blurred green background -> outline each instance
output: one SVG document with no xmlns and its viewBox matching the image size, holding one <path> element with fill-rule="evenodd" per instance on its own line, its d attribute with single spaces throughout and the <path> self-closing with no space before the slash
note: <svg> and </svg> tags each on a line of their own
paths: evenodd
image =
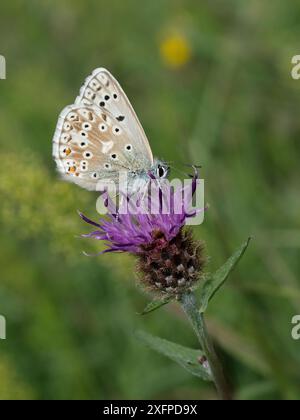
<svg viewBox="0 0 300 420">
<path fill-rule="evenodd" d="M 202 174 L 206 181 L 206 200 L 210 205 L 204 224 L 194 230 L 197 237 L 205 239 L 210 257 L 209 271 L 215 270 L 250 234 L 254 237 L 250 248 L 224 289 L 215 299 L 208 312 L 208 323 L 234 387 L 236 399 L 298 399 L 300 395 L 300 343 L 291 339 L 291 316 L 300 313 L 300 249 L 299 138 L 300 81 L 291 79 L 291 57 L 300 53 L 300 4 L 294 1 L 188 0 L 119 1 L 87 0 L 12 0 L 1 5 L 0 30 L 0 53 L 7 59 L 7 80 L 0 80 L 0 139 L 1 143 L 0 190 L 1 253 L 0 312 L 7 320 L 7 340 L 0 340 L 0 398 L 47 399 L 206 399 L 216 398 L 213 388 L 188 374 L 175 364 L 141 345 L 131 334 L 137 327 L 196 349 L 197 341 L 178 307 L 171 305 L 145 317 L 138 316 L 149 298 L 136 288 L 133 260 L 117 254 L 88 259 L 80 251 L 98 251 L 100 243 L 78 239 L 78 235 L 89 230 L 79 219 L 76 209 L 95 219 L 95 195 L 59 180 L 52 158 L 51 142 L 58 115 L 62 108 L 73 101 L 85 77 L 96 67 L 106 66 L 118 79 L 131 100 L 150 140 L 155 155 L 174 162 L 177 167 L 189 162 L 203 165 Z"/>
</svg>

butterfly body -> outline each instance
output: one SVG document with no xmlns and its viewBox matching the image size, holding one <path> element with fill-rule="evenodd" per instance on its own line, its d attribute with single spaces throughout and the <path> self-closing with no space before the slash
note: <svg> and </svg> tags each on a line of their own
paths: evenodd
<svg viewBox="0 0 300 420">
<path fill-rule="evenodd" d="M 101 190 L 106 182 L 113 182 L 119 187 L 127 187 L 130 193 L 148 184 L 151 177 L 165 178 L 169 172 L 166 164 L 154 159 L 149 143 L 142 127 L 128 99 L 119 84 L 107 70 L 101 68 L 95 70 L 86 80 L 74 104 L 65 108 L 60 115 L 53 140 L 53 155 L 57 165 L 58 171 L 62 174 L 63 178 L 89 190 Z M 126 178 L 125 184 L 121 185 L 123 178 Z"/>
<path fill-rule="evenodd" d="M 146 166 L 142 168 L 131 171 L 128 174 L 128 183 L 129 187 L 128 190 L 134 192 L 139 190 L 143 190 L 149 183 L 150 179 L 162 179 L 166 178 L 169 172 L 169 168 L 166 163 L 159 160 L 155 159 L 153 164 L 149 167 Z"/>
</svg>

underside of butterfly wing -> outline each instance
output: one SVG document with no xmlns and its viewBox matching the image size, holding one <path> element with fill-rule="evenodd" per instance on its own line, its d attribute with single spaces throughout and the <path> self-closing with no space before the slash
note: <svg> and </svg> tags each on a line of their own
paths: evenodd
<svg viewBox="0 0 300 420">
<path fill-rule="evenodd" d="M 147 159 L 153 164 L 153 157 L 151 149 L 145 133 L 131 104 L 122 88 L 115 78 L 111 75 L 109 71 L 103 68 L 99 68 L 94 70 L 90 76 L 86 80 L 80 91 L 80 93 L 75 102 L 77 104 L 83 104 L 94 105 L 102 110 L 105 110 L 117 120 L 121 126 L 126 126 L 130 137 L 134 143 L 134 147 L 144 154 Z"/>
<path fill-rule="evenodd" d="M 105 69 L 97 69 L 87 79 L 80 92 L 75 104 L 65 108 L 60 115 L 53 141 L 53 155 L 59 171 L 66 180 L 73 182 L 89 190 L 97 190 L 100 181 L 119 183 L 120 173 L 126 172 L 133 178 L 146 173 L 150 170 L 153 164 L 153 158 L 149 144 L 144 132 L 126 96 L 115 79 Z"/>
<path fill-rule="evenodd" d="M 59 171 L 66 180 L 73 182 L 89 190 L 96 190 L 100 181 L 111 181 L 118 184 L 120 173 L 125 172 L 131 173 L 135 171 L 137 172 L 149 164 L 141 153 L 135 154 L 133 147 L 125 131 L 110 117 L 106 113 L 99 111 L 96 107 L 80 106 L 74 105 L 64 109 L 59 118 L 53 142 L 53 155 Z"/>
</svg>

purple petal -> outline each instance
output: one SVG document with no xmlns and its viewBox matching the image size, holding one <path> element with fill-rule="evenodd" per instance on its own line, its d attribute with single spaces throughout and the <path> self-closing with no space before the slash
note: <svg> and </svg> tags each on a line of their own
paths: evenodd
<svg viewBox="0 0 300 420">
<path fill-rule="evenodd" d="M 101 225 L 93 221 L 88 218 L 82 213 L 79 210 L 78 213 L 82 220 L 83 220 L 87 223 L 97 227 L 101 228 Z"/>
</svg>

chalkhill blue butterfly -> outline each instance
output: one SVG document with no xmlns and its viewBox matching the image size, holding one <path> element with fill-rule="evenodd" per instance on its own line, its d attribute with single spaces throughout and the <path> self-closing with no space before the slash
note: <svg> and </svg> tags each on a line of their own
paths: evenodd
<svg viewBox="0 0 300 420">
<path fill-rule="evenodd" d="M 120 184 L 120 174 L 126 174 L 126 187 L 129 193 L 133 192 L 147 186 L 151 178 L 162 179 L 167 177 L 169 168 L 167 164 L 154 158 L 146 135 L 126 95 L 115 78 L 105 68 L 97 68 L 86 80 L 74 104 L 66 107 L 60 114 L 53 140 L 53 154 L 58 170 L 64 179 L 74 183 L 88 190 L 101 191 L 105 182 L 113 182 L 120 188 L 125 187 Z"/>
</svg>

